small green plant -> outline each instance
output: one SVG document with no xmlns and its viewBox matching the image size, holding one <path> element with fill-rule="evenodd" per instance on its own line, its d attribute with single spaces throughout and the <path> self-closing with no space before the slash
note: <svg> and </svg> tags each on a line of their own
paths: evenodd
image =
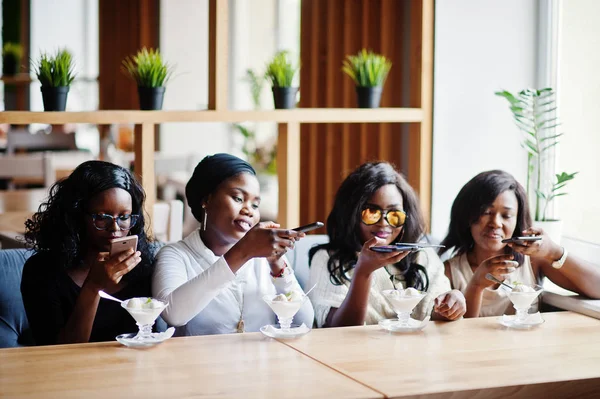
<svg viewBox="0 0 600 399">
<path fill-rule="evenodd" d="M 264 86 L 265 78 L 261 76 L 251 69 L 246 69 L 246 75 L 244 81 L 250 85 L 250 90 L 255 111 L 260 108 L 260 98 L 263 87 Z"/>
<path fill-rule="evenodd" d="M 129 56 L 124 59 L 122 63 L 122 69 L 127 74 L 136 82 L 139 87 L 145 87 L 152 88 L 163 87 L 170 78 L 173 70 L 171 66 L 164 61 L 158 49 L 147 49 L 145 47 L 138 51 L 136 55 Z"/>
<path fill-rule="evenodd" d="M 273 87 L 292 87 L 293 78 L 300 67 L 294 67 L 289 58 L 289 51 L 281 51 L 276 54 L 272 60 L 267 66 L 265 77 L 271 82 Z"/>
<path fill-rule="evenodd" d="M 74 64 L 71 53 L 65 49 L 58 50 L 53 56 L 46 53 L 42 53 L 38 62 L 34 67 L 37 77 L 40 82 L 42 87 L 61 87 L 70 86 L 75 77 L 73 70 Z"/>
<path fill-rule="evenodd" d="M 17 43 L 8 42 L 3 45 L 2 53 L 2 57 L 5 58 L 9 58 L 13 59 L 16 63 L 20 63 L 22 56 L 22 47 L 21 45 Z"/>
<path fill-rule="evenodd" d="M 548 221 L 547 212 L 548 206 L 556 197 L 568 194 L 561 191 L 568 181 L 572 180 L 578 172 L 569 174 L 564 172 L 555 175 L 556 181 L 552 182 L 547 190 L 543 190 L 543 183 L 551 178 L 544 178 L 550 174 L 543 172 L 543 162 L 549 154 L 551 149 L 559 143 L 558 139 L 564 133 L 557 133 L 556 129 L 561 125 L 556 114 L 557 109 L 555 91 L 551 88 L 537 89 L 525 89 L 516 94 L 504 90 L 495 93 L 496 95 L 504 98 L 508 101 L 515 123 L 523 135 L 522 146 L 528 153 L 528 168 L 526 189 L 529 193 L 532 185 L 535 196 L 534 221 Z M 541 203 L 542 199 L 544 203 L 543 208 Z"/>
<path fill-rule="evenodd" d="M 393 63 L 384 56 L 363 49 L 355 55 L 348 55 L 343 62 L 342 70 L 353 79 L 357 87 L 379 87 L 383 86 Z"/>
</svg>

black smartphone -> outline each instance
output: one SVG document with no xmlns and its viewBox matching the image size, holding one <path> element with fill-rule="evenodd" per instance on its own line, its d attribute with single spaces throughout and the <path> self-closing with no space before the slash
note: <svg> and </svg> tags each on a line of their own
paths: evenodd
<svg viewBox="0 0 600 399">
<path fill-rule="evenodd" d="M 294 231 L 303 232 L 305 233 L 322 227 L 324 226 L 324 223 L 318 221 L 313 223 L 298 227 L 293 229 Z"/>
<path fill-rule="evenodd" d="M 374 246 L 370 248 L 372 251 L 384 253 L 398 252 L 409 251 L 414 251 L 419 249 L 419 248 L 413 245 L 383 245 L 381 246 Z"/>
<path fill-rule="evenodd" d="M 518 244 L 529 241 L 537 241 L 542 240 L 542 236 L 522 236 L 518 237 L 512 237 L 508 239 L 505 239 L 500 242 L 504 243 L 514 243 Z"/>
</svg>

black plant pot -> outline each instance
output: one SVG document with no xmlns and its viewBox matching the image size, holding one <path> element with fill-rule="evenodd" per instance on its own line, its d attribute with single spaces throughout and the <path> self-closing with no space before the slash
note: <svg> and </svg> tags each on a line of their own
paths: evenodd
<svg viewBox="0 0 600 399">
<path fill-rule="evenodd" d="M 165 90 L 165 87 L 138 87 L 139 101 L 141 110 L 160 110 L 162 109 Z"/>
<path fill-rule="evenodd" d="M 291 109 L 295 108 L 296 104 L 296 100 L 298 88 L 292 87 L 272 87 L 275 109 Z"/>
<path fill-rule="evenodd" d="M 356 86 L 358 108 L 378 108 L 380 103 L 382 91 L 382 87 L 362 87 Z"/>
<path fill-rule="evenodd" d="M 69 86 L 53 87 L 46 87 L 42 86 L 41 89 L 43 99 L 44 111 L 65 111 L 66 107 L 67 98 L 70 87 Z"/>
<path fill-rule="evenodd" d="M 11 56 L 7 57 L 3 57 L 3 61 L 2 74 L 6 76 L 10 76 L 16 74 L 18 70 L 18 60 L 15 58 Z"/>
</svg>

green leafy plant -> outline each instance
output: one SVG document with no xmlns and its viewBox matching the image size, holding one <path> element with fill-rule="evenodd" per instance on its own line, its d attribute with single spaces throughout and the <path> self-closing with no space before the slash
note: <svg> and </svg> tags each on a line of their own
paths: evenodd
<svg viewBox="0 0 600 399">
<path fill-rule="evenodd" d="M 273 58 L 271 62 L 267 65 L 267 69 L 265 75 L 266 79 L 268 79 L 274 87 L 292 87 L 293 79 L 299 67 L 293 65 L 289 58 L 289 52 L 284 50 L 285 51 L 279 51 Z"/>
<path fill-rule="evenodd" d="M 348 55 L 343 62 L 342 70 L 353 79 L 357 87 L 379 87 L 383 86 L 393 64 L 385 56 L 363 49 L 355 55 Z"/>
<path fill-rule="evenodd" d="M 19 63 L 22 57 L 22 47 L 21 45 L 17 43 L 8 42 L 3 45 L 2 54 L 3 58 L 12 58 L 17 63 Z"/>
<path fill-rule="evenodd" d="M 71 53 L 65 49 L 58 50 L 53 56 L 46 53 L 42 53 L 38 62 L 34 67 L 37 77 L 40 82 L 42 87 L 61 87 L 70 86 L 75 77 L 73 59 Z"/>
<path fill-rule="evenodd" d="M 556 197 L 566 195 L 563 190 L 568 181 L 573 179 L 578 172 L 569 174 L 564 172 L 555 175 L 556 180 L 552 182 L 549 188 L 543 189 L 544 176 L 543 161 L 550 155 L 550 150 L 558 144 L 558 140 L 564 133 L 556 133 L 560 123 L 557 116 L 556 95 L 552 88 L 537 89 L 525 89 L 516 94 L 511 93 L 505 90 L 494 93 L 507 100 L 516 125 L 523 134 L 522 147 L 527 151 L 528 157 L 527 189 L 529 192 L 532 186 L 535 198 L 534 221 L 548 221 L 547 214 L 548 206 Z M 542 199 L 544 204 L 542 209 Z"/>
<path fill-rule="evenodd" d="M 148 49 L 144 47 L 135 54 L 125 58 L 122 63 L 122 69 L 127 74 L 136 82 L 139 87 L 146 87 L 150 88 L 163 87 L 170 78 L 172 74 L 173 68 L 167 63 L 163 59 L 158 49 Z"/>
<path fill-rule="evenodd" d="M 250 85 L 250 90 L 252 98 L 253 105 L 255 110 L 258 110 L 260 107 L 260 98 L 261 94 L 264 84 L 265 80 L 263 76 L 261 76 L 251 69 L 246 69 L 246 75 L 244 81 Z"/>
</svg>

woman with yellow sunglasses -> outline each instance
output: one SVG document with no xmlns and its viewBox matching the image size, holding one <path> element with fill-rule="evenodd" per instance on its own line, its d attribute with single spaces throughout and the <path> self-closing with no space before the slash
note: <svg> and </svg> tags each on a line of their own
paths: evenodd
<svg viewBox="0 0 600 399">
<path fill-rule="evenodd" d="M 408 183 L 388 162 L 365 163 L 346 178 L 338 190 L 333 208 L 327 220 L 329 243 L 315 247 L 309 252 L 310 266 L 310 286 L 317 285 L 309 296 L 314 305 L 317 327 L 330 327 L 369 324 L 375 324 L 384 319 L 393 318 L 397 315 L 381 291 L 385 290 L 411 287 L 427 293 L 412 313 L 412 317 L 420 320 L 431 314 L 436 319 L 453 320 L 462 317 L 466 310 L 465 299 L 460 291 L 451 290 L 450 283 L 444 272 L 444 266 L 435 252 L 429 248 L 416 251 L 405 251 L 377 252 L 372 248 L 398 243 L 415 243 L 423 238 L 425 226 L 416 195 Z"/>
</svg>

